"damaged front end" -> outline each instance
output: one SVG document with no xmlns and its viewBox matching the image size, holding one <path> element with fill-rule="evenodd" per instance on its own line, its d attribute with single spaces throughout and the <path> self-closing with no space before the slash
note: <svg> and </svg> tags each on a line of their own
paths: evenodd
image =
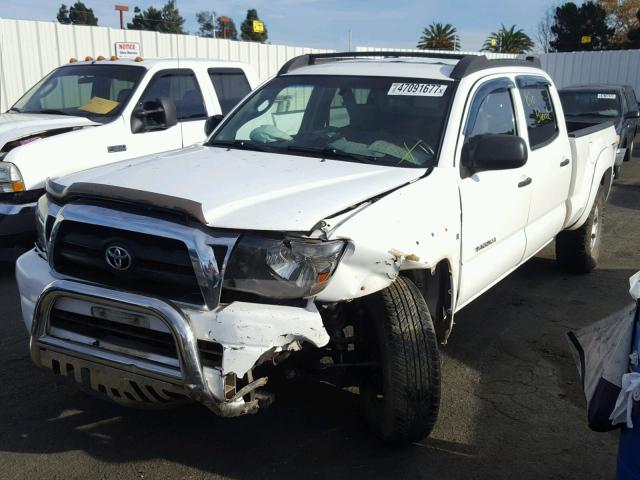
<svg viewBox="0 0 640 480">
<path fill-rule="evenodd" d="M 330 342 L 323 320 L 311 296 L 328 281 L 344 248 L 343 242 L 321 242 L 311 239 L 279 237 L 261 238 L 229 232 L 216 232 L 186 220 L 113 209 L 95 205 L 55 203 L 43 196 L 38 206 L 39 247 L 19 258 L 16 267 L 24 320 L 31 333 L 31 355 L 35 364 L 71 378 L 121 404 L 143 406 L 169 404 L 190 399 L 202 403 L 218 415 L 230 417 L 256 412 L 260 406 L 270 403 L 271 396 L 261 390 L 268 378 L 254 376 L 257 366 L 278 363 L 307 344 L 320 348 Z M 309 249 L 323 253 L 322 260 L 308 261 Z M 280 292 L 278 299 L 265 297 L 271 290 Z M 257 269 L 259 262 L 269 268 Z"/>
</svg>

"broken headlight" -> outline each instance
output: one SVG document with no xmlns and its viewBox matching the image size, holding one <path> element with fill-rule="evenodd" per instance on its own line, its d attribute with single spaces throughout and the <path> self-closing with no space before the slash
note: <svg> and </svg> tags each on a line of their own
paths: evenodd
<svg viewBox="0 0 640 480">
<path fill-rule="evenodd" d="M 325 288 L 336 268 L 344 250 L 346 242 L 342 240 L 326 241 L 296 238 L 274 239 L 250 235 L 242 238 L 232 254 L 225 273 L 224 288 L 279 299 L 296 299 L 314 296 Z"/>
</svg>

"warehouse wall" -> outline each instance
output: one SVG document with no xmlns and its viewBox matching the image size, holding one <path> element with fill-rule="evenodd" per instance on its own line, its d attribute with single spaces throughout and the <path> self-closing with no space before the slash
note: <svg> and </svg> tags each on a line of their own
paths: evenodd
<svg viewBox="0 0 640 480">
<path fill-rule="evenodd" d="M 256 43 L 204 38 L 188 35 L 179 35 L 98 27 L 64 25 L 54 22 L 42 22 L 6 19 L 0 19 L 0 111 L 5 111 L 28 89 L 53 69 L 68 62 L 70 57 L 81 59 L 88 55 L 95 57 L 99 55 L 109 56 L 113 54 L 115 41 L 127 41 L 140 43 L 143 57 L 163 57 L 206 58 L 244 61 L 252 64 L 262 81 L 274 75 L 282 64 L 292 57 L 306 53 L 325 51 L 316 49 L 279 45 L 265 45 Z"/>
</svg>

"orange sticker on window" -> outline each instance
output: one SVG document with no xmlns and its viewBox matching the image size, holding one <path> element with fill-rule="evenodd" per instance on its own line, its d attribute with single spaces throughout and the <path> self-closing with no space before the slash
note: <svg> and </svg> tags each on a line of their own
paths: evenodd
<svg viewBox="0 0 640 480">
<path fill-rule="evenodd" d="M 79 107 L 80 110 L 86 111 L 92 113 L 105 115 L 115 109 L 119 104 L 119 102 L 99 97 L 93 97 L 89 102 Z"/>
</svg>

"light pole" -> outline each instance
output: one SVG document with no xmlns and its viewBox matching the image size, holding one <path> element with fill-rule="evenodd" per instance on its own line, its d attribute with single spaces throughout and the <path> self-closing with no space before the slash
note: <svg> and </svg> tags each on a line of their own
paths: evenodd
<svg viewBox="0 0 640 480">
<path fill-rule="evenodd" d="M 119 12 L 120 25 L 120 29 L 125 29 L 124 24 L 124 12 L 125 12 L 129 11 L 129 7 L 125 5 L 115 5 L 115 10 Z"/>
</svg>

